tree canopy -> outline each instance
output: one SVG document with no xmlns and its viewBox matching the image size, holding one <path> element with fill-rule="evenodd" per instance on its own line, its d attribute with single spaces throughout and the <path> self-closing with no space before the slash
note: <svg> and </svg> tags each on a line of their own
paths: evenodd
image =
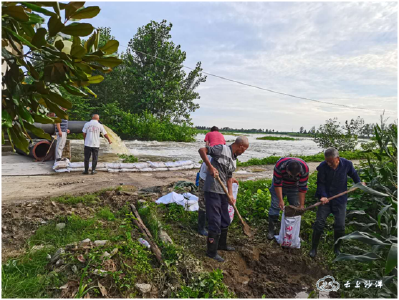
<svg viewBox="0 0 399 300">
<path fill-rule="evenodd" d="M 113 68 L 121 64 L 122 60 L 115 56 L 120 43 L 112 38 L 104 44 L 99 46 L 100 38 L 99 32 L 90 24 L 76 21 L 94 18 L 101 10 L 98 6 L 83 7 L 85 2 L 70 2 L 66 4 L 58 2 L 2 2 L 2 56 L 6 64 L 6 69 L 3 75 L 2 98 L 2 136 L 4 144 L 4 134 L 6 131 L 12 146 L 28 152 L 29 140 L 29 130 L 39 137 L 50 138 L 42 130 L 35 127 L 32 123 L 51 123 L 60 122 L 60 118 L 68 119 L 68 115 L 61 108 L 72 108 L 71 102 L 65 98 L 65 94 L 84 97 L 97 95 L 87 86 L 100 83 L 104 78 L 101 74 L 111 72 Z M 82 45 L 80 37 L 90 36 Z M 58 118 L 47 117 L 50 112 L 55 113 Z M 43 23 L 48 18 L 47 26 Z M 64 94 L 60 92 L 62 87 Z"/>
</svg>

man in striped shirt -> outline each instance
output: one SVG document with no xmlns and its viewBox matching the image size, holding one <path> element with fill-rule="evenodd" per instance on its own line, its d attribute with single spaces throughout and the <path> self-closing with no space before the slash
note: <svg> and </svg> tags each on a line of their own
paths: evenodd
<svg viewBox="0 0 399 300">
<path fill-rule="evenodd" d="M 307 190 L 307 184 L 309 173 L 309 169 L 306 163 L 302 159 L 291 157 L 286 157 L 281 159 L 275 164 L 272 185 L 269 190 L 271 194 L 271 206 L 269 210 L 269 226 L 267 238 L 271 241 L 274 237 L 280 210 L 284 210 L 284 196 L 287 196 L 287 199 L 290 205 L 294 205 L 303 208 L 305 201 L 305 197 Z"/>
</svg>

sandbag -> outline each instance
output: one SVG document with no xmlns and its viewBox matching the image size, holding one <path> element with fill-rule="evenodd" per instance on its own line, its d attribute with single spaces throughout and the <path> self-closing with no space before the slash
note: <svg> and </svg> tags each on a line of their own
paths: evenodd
<svg viewBox="0 0 399 300">
<path fill-rule="evenodd" d="M 181 166 L 182 169 L 192 169 L 194 166 L 194 164 L 190 163 L 192 164 L 186 165 Z"/>
<path fill-rule="evenodd" d="M 108 168 L 108 172 L 115 173 L 120 172 L 120 169 L 116 169 Z"/>
<path fill-rule="evenodd" d="M 63 169 L 59 169 L 53 170 L 58 173 L 70 172 L 70 169 L 68 168 L 61 168 Z"/>
<path fill-rule="evenodd" d="M 171 171 L 183 170 L 185 168 L 181 166 L 182 167 L 168 167 L 168 170 Z"/>
<path fill-rule="evenodd" d="M 69 168 L 84 168 L 84 162 L 70 162 L 69 164 Z M 91 167 L 91 162 L 90 165 Z"/>
<path fill-rule="evenodd" d="M 237 183 L 233 183 L 232 187 L 233 191 L 233 198 L 235 199 L 234 204 L 236 204 L 236 202 L 238 191 L 239 185 Z M 230 224 L 233 220 L 234 216 L 234 208 L 233 206 L 229 204 L 228 206 L 228 210 L 230 218 Z"/>
<path fill-rule="evenodd" d="M 198 203 L 198 197 L 190 193 L 179 194 L 175 192 L 172 192 L 160 198 L 155 202 L 158 204 L 166 204 L 175 203 L 179 205 L 184 206 L 186 211 L 198 211 L 199 208 Z"/>
<path fill-rule="evenodd" d="M 279 234 L 275 236 L 276 240 L 282 247 L 293 248 L 300 248 L 300 237 L 299 237 L 301 221 L 301 216 L 289 217 L 285 217 L 284 211 L 282 215 L 281 226 Z"/>
<path fill-rule="evenodd" d="M 121 163 L 121 169 L 137 169 L 136 165 L 134 164 L 136 163 Z"/>
<path fill-rule="evenodd" d="M 120 169 L 120 172 L 139 172 L 140 170 L 136 168 L 124 168 Z"/>
<path fill-rule="evenodd" d="M 165 168 L 166 166 L 164 162 L 155 162 L 147 161 L 147 162 L 151 168 Z"/>
<path fill-rule="evenodd" d="M 145 172 L 152 172 L 156 169 L 150 168 L 143 168 L 138 171 Z"/>
<path fill-rule="evenodd" d="M 121 167 L 121 163 L 107 163 L 107 165 L 106 165 L 108 169 L 120 169 Z"/>
<path fill-rule="evenodd" d="M 82 168 L 69 168 L 71 172 L 81 172 L 85 171 L 84 167 Z"/>
<path fill-rule="evenodd" d="M 71 162 L 67 159 L 64 161 L 55 161 L 54 165 L 53 166 L 53 170 L 66 169 L 67 169 L 70 163 Z"/>
<path fill-rule="evenodd" d="M 149 168 L 149 164 L 145 162 L 140 162 L 136 163 L 133 163 L 134 166 L 139 169 L 148 168 Z"/>
</svg>

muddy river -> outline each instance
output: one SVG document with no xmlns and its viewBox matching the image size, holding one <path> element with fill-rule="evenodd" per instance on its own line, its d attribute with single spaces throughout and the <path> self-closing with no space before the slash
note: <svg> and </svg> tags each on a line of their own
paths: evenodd
<svg viewBox="0 0 399 300">
<path fill-rule="evenodd" d="M 195 142 L 188 143 L 180 142 L 168 142 L 146 141 L 125 141 L 126 146 L 130 149 L 131 153 L 141 160 L 155 160 L 159 161 L 182 160 L 200 161 L 198 149 L 204 145 L 204 134 L 197 134 Z M 256 140 L 257 137 L 267 136 L 266 135 L 250 134 L 246 136 L 249 138 L 250 146 L 248 150 L 240 157 L 240 161 L 246 161 L 252 158 L 262 158 L 273 155 L 278 156 L 285 156 L 290 154 L 303 155 L 312 155 L 322 151 L 313 140 L 312 138 L 295 138 L 295 140 L 284 140 L 276 141 Z M 224 135 L 228 145 L 235 140 L 236 136 L 230 135 Z"/>
</svg>

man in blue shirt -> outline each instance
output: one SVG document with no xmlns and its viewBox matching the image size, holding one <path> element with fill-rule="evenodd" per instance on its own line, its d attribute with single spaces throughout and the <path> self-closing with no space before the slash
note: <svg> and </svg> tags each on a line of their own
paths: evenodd
<svg viewBox="0 0 399 300">
<path fill-rule="evenodd" d="M 351 177 L 356 184 L 361 181 L 356 171 L 353 166 L 353 163 L 343 158 L 339 158 L 339 152 L 333 148 L 329 148 L 324 152 L 325 160 L 317 168 L 318 173 L 317 178 L 317 186 L 316 197 L 318 197 L 322 203 L 318 208 L 316 219 L 313 229 L 312 242 L 312 248 L 309 254 L 313 259 L 317 254 L 317 248 L 322 233 L 325 226 L 325 221 L 331 212 L 334 216 L 334 239 L 336 243 L 334 245 L 334 254 L 339 256 L 341 240 L 337 242 L 339 238 L 345 235 L 345 224 L 347 197 L 347 194 L 344 195 L 329 201 L 328 198 L 338 194 L 347 190 L 347 176 Z"/>
</svg>

